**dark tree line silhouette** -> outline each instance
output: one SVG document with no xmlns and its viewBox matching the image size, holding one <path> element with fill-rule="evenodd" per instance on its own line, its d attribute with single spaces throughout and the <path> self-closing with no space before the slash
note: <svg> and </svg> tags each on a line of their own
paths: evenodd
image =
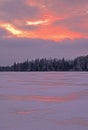
<svg viewBox="0 0 88 130">
<path fill-rule="evenodd" d="M 0 71 L 88 71 L 88 55 L 86 56 L 82 56 L 78 57 L 73 60 L 65 60 L 64 58 L 62 59 L 55 59 L 57 58 L 51 59 L 53 58 L 47 59 L 45 58 L 32 60 L 30 61 L 26 60 L 25 62 L 21 63 L 15 63 L 11 66 L 2 66 L 0 67 Z"/>
</svg>

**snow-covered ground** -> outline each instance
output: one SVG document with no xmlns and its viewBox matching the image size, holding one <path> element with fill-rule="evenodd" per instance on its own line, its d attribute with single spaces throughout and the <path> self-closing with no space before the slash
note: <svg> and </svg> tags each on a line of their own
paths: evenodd
<svg viewBox="0 0 88 130">
<path fill-rule="evenodd" d="M 88 130 L 88 73 L 84 72 L 33 72 L 1 72 L 0 75 L 0 130 Z"/>
</svg>

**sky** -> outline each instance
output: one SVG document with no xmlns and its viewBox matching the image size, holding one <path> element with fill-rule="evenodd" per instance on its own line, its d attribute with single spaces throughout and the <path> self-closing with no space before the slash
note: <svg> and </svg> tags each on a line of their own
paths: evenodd
<svg viewBox="0 0 88 130">
<path fill-rule="evenodd" d="M 69 58 L 73 58 L 82 55 L 87 55 L 88 53 L 88 0 L 0 0 L 0 65 L 9 65 L 13 63 L 14 61 L 19 62 L 29 59 L 29 60 L 37 58 L 63 58 L 61 57 Z"/>
</svg>

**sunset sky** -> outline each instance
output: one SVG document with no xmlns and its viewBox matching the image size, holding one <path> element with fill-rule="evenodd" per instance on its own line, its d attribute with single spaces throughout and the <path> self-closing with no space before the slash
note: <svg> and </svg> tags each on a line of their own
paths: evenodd
<svg viewBox="0 0 88 130">
<path fill-rule="evenodd" d="M 32 59 L 45 57 L 48 58 L 52 57 L 61 58 L 63 57 L 68 58 L 73 58 L 77 56 L 84 55 L 88 54 L 88 0 L 0 0 L 0 65 L 7 65 L 11 64 L 15 61 L 19 62 L 28 59 Z"/>
</svg>

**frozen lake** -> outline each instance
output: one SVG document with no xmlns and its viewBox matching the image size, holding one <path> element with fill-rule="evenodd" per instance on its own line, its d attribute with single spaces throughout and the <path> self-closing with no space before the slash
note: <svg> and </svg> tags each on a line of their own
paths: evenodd
<svg viewBox="0 0 88 130">
<path fill-rule="evenodd" d="M 32 72 L 4 72 L 0 72 L 0 130 L 88 130 L 88 73 L 84 72 Z"/>
</svg>

